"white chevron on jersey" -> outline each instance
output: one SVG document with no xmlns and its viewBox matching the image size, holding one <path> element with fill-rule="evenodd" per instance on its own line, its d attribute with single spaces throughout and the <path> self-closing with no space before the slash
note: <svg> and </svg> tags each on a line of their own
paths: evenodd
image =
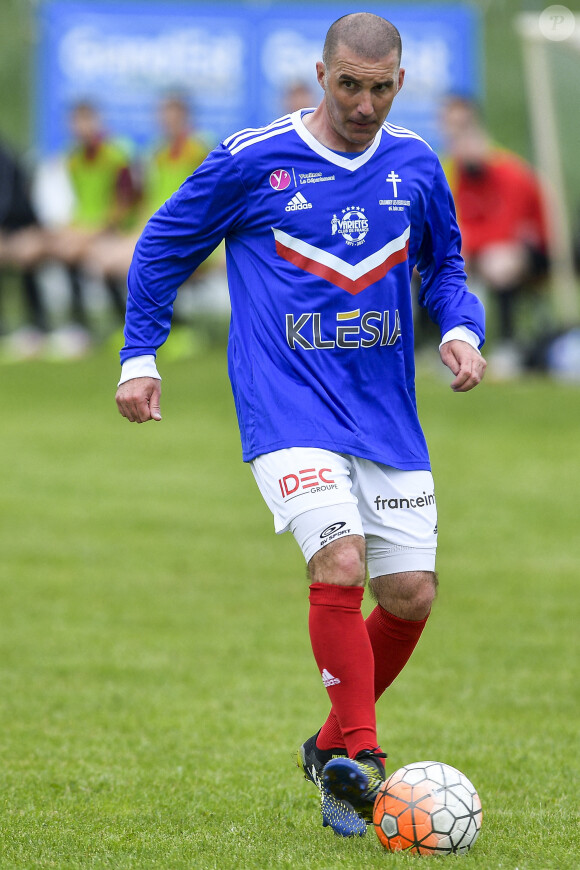
<svg viewBox="0 0 580 870">
<path fill-rule="evenodd" d="M 235 144 L 235 140 L 249 137 L 263 132 L 268 129 L 278 127 L 287 123 L 291 115 L 285 115 L 271 122 L 268 125 L 256 128 L 245 128 L 234 133 L 224 139 L 224 144 L 228 147 Z"/>
<path fill-rule="evenodd" d="M 385 121 L 383 128 L 386 132 L 395 137 L 400 138 L 412 138 L 422 142 L 428 146 L 432 150 L 430 145 L 420 136 L 416 133 L 406 128 Z"/>
<path fill-rule="evenodd" d="M 292 236 L 279 229 L 272 227 L 276 243 L 276 250 L 279 256 L 301 269 L 324 279 L 353 295 L 357 294 L 382 278 L 391 268 L 407 259 L 410 230 L 409 225 L 402 234 L 389 242 L 377 251 L 354 266 L 331 253 Z"/>
<path fill-rule="evenodd" d="M 234 155 L 251 145 L 255 144 L 293 129 L 289 114 L 273 122 L 268 126 L 260 128 L 247 128 L 231 136 L 224 140 L 224 145 L 229 149 L 231 154 Z"/>
</svg>

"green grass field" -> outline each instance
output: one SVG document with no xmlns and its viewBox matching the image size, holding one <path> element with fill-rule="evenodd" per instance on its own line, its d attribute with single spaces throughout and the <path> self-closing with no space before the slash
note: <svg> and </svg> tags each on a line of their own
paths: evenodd
<svg viewBox="0 0 580 870">
<path fill-rule="evenodd" d="M 417 866 L 419 858 L 384 853 L 371 830 L 365 839 L 342 840 L 320 826 L 315 788 L 302 780 L 291 758 L 297 746 L 318 727 L 328 707 L 307 636 L 307 584 L 299 550 L 289 535 L 278 537 L 241 456 L 222 350 L 215 349 L 204 359 L 164 365 L 164 422 L 137 427 L 119 418 L 112 399 L 118 369 L 114 356 L 98 355 L 80 363 L 2 365 L 2 519 L 0 527 L 0 868 L 13 868 L 233 868 L 393 868 Z M 578 582 L 580 546 L 578 527 L 580 389 L 544 381 L 484 385 L 471 395 L 453 395 L 443 380 L 425 376 L 419 383 L 420 406 L 432 453 L 440 513 L 440 595 L 430 623 L 412 662 L 379 705 L 379 728 L 390 771 L 409 761 L 435 758 L 462 768 L 478 787 L 484 806 L 483 830 L 471 855 L 443 860 L 467 868 L 536 870 L 580 867 L 578 820 Z"/>
</svg>

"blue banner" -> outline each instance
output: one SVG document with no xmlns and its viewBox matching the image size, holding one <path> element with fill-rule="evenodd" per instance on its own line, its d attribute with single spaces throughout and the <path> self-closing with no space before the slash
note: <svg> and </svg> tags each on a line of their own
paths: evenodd
<svg viewBox="0 0 580 870">
<path fill-rule="evenodd" d="M 330 23 L 353 7 L 317 4 L 272 6 L 200 2 L 192 5 L 122 0 L 45 0 L 39 7 L 36 71 L 35 123 L 37 148 L 44 155 L 62 150 L 69 143 L 68 110 L 79 98 L 94 101 L 101 110 L 108 130 L 130 140 L 140 147 L 158 139 L 155 108 L 162 94 L 175 90 L 190 95 L 197 126 L 212 142 L 245 127 L 265 124 L 287 111 L 285 96 L 288 86 L 301 81 L 310 85 L 314 106 L 322 96 L 315 77 L 315 62 L 321 59 L 322 44 Z M 403 65 L 406 70 L 405 86 L 395 101 L 389 120 L 413 129 L 433 144 L 438 145 L 437 111 L 442 97 L 450 91 L 480 95 L 481 67 L 479 17 L 474 7 L 446 5 L 404 6 L 372 7 L 372 11 L 385 15 L 400 29 L 403 40 Z"/>
</svg>

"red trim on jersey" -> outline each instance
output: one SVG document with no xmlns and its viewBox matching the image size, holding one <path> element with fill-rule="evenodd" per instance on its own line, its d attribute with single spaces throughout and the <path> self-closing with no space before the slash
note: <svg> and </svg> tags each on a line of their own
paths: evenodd
<svg viewBox="0 0 580 870">
<path fill-rule="evenodd" d="M 352 295 L 356 295 L 385 276 L 390 269 L 407 259 L 409 243 L 408 240 L 404 247 L 388 256 L 385 261 L 358 278 L 353 280 L 330 267 L 306 256 L 284 245 L 276 239 L 276 250 L 279 256 L 301 269 L 324 279 L 346 291 Z"/>
</svg>

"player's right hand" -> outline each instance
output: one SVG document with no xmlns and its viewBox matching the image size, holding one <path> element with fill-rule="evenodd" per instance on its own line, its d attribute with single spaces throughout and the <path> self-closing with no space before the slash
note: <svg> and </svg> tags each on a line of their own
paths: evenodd
<svg viewBox="0 0 580 870">
<path fill-rule="evenodd" d="M 158 378 L 140 377 L 126 381 L 117 388 L 116 401 L 120 414 L 132 422 L 142 423 L 151 420 L 159 421 L 162 419 L 160 410 L 161 382 Z"/>
</svg>

